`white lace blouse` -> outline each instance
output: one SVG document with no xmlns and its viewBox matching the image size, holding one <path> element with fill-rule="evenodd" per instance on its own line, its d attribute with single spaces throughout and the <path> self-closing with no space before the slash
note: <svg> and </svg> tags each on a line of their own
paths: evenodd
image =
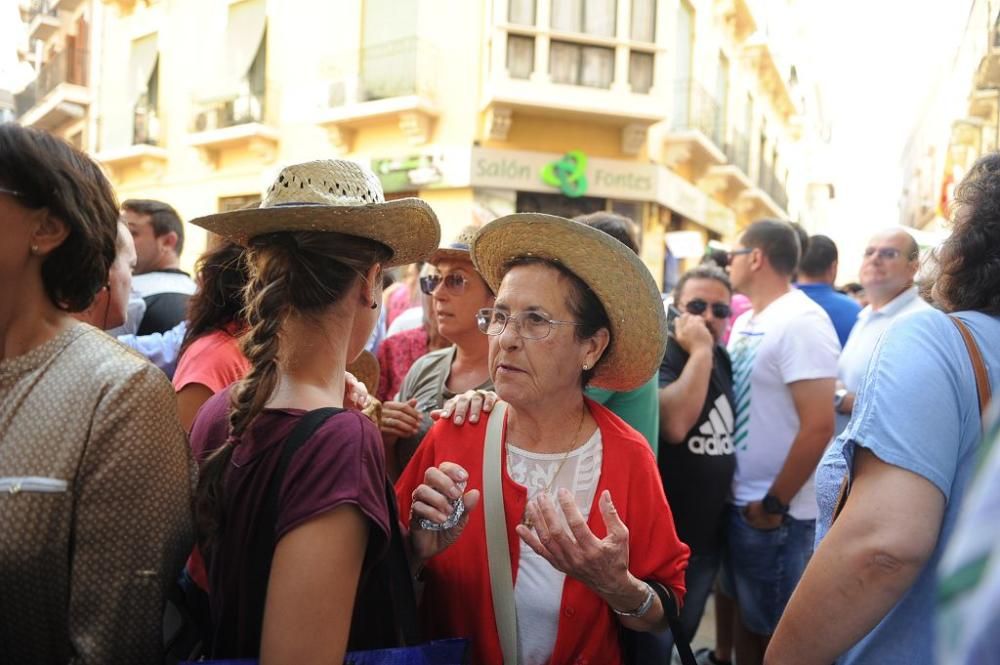
<svg viewBox="0 0 1000 665">
<path fill-rule="evenodd" d="M 554 568 L 522 541 L 520 545 L 520 560 L 514 592 L 517 615 L 520 661 L 524 665 L 544 665 L 551 657 L 557 635 L 563 586 L 565 575 Z M 512 480 L 526 487 L 529 501 L 546 491 L 554 498 L 559 489 L 566 488 L 572 492 L 584 519 L 588 519 L 600 476 L 603 449 L 600 431 L 598 428 L 587 442 L 564 458 L 564 453 L 534 453 L 519 448 L 512 443 L 507 443 L 507 470 Z"/>
</svg>

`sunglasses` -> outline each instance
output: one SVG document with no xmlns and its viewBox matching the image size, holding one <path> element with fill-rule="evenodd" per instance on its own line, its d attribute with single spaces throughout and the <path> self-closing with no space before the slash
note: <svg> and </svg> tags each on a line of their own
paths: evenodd
<svg viewBox="0 0 1000 665">
<path fill-rule="evenodd" d="M 754 248 L 745 248 L 737 250 L 732 250 L 725 252 L 725 254 L 727 261 L 727 265 L 731 264 L 735 256 L 746 255 L 752 253 L 754 250 Z"/>
<path fill-rule="evenodd" d="M 700 299 L 693 299 L 686 304 L 685 308 L 687 312 L 693 315 L 702 315 L 710 306 L 713 316 L 718 319 L 728 319 L 731 314 L 731 308 L 729 304 L 718 302 L 710 304 L 704 300 Z"/>
<path fill-rule="evenodd" d="M 447 291 L 453 295 L 459 296 L 463 294 L 468 283 L 468 279 L 457 273 L 451 273 L 443 277 L 440 275 L 428 275 L 420 278 L 419 282 L 421 291 L 428 296 L 432 295 L 439 285 L 443 282 Z"/>
<path fill-rule="evenodd" d="M 889 260 L 894 260 L 903 254 L 899 249 L 883 247 L 884 248 L 867 247 L 864 252 L 864 256 L 867 258 L 877 255 L 878 259 Z"/>
</svg>

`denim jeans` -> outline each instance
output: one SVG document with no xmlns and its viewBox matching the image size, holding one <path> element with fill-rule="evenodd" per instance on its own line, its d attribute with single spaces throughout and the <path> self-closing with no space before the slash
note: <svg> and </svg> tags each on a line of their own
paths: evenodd
<svg viewBox="0 0 1000 665">
<path fill-rule="evenodd" d="M 786 515 L 781 526 L 771 530 L 762 530 L 751 527 L 743 515 L 743 506 L 730 506 L 728 510 L 728 542 L 727 573 L 740 609 L 744 625 L 752 632 L 759 635 L 772 635 L 782 613 L 812 554 L 816 520 L 798 520 Z"/>
</svg>

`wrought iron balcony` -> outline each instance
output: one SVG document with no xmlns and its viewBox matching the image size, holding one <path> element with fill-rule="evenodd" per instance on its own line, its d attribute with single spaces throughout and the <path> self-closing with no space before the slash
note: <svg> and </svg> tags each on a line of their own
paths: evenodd
<svg viewBox="0 0 1000 665">
<path fill-rule="evenodd" d="M 784 185 L 779 179 L 772 165 L 762 160 L 758 170 L 758 185 L 782 211 L 787 211 L 788 199 Z"/>
<path fill-rule="evenodd" d="M 331 142 L 341 151 L 349 151 L 357 130 L 368 125 L 396 122 L 410 143 L 417 145 L 428 142 L 439 112 L 435 104 L 436 86 L 440 64 L 437 49 L 430 43 L 412 37 L 368 46 L 336 60 L 339 67 L 330 73 L 330 82 L 325 101 L 325 109 L 316 121 L 327 130 Z"/>
<path fill-rule="evenodd" d="M 58 31 L 60 24 L 58 16 L 57 2 L 50 0 L 32 0 L 23 14 L 28 27 L 28 35 L 30 39 L 39 39 L 43 41 L 47 40 Z"/>
<path fill-rule="evenodd" d="M 90 101 L 90 93 L 87 89 L 88 55 L 87 51 L 80 49 L 66 49 L 53 55 L 41 67 L 34 81 L 27 86 L 16 98 L 17 115 L 22 124 L 36 126 L 43 129 L 52 130 L 71 120 L 82 118 Z"/>
<path fill-rule="evenodd" d="M 668 166 L 689 163 L 697 168 L 717 166 L 726 163 L 726 157 L 722 150 L 723 145 L 724 121 L 720 105 L 704 87 L 692 80 L 682 80 L 677 83 L 674 93 L 673 114 L 670 120 L 670 129 L 665 138 L 665 160 Z"/>
<path fill-rule="evenodd" d="M 133 115 L 133 134 L 132 141 L 133 145 L 150 145 L 155 146 L 159 145 L 160 135 L 160 122 L 157 111 L 142 97 L 135 107 Z"/>
<path fill-rule="evenodd" d="M 198 106 L 194 118 L 192 130 L 196 132 L 201 132 L 253 123 L 260 123 L 264 121 L 266 97 L 263 92 L 256 94 L 248 92 L 226 100 L 216 101 Z"/>
<path fill-rule="evenodd" d="M 731 135 L 729 140 L 724 145 L 723 150 L 729 162 L 739 168 L 745 174 L 749 174 L 749 164 L 750 144 L 748 136 L 740 132 L 734 130 Z"/>
</svg>

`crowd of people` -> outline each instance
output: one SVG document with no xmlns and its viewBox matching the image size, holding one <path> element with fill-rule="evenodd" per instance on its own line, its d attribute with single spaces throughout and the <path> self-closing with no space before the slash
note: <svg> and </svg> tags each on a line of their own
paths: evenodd
<svg viewBox="0 0 1000 665">
<path fill-rule="evenodd" d="M 192 277 L 181 270 L 185 223 L 167 202 L 131 199 L 121 203 L 92 159 L 44 132 L 4 123 L 0 128 L 0 215 L 8 229 L 0 256 L 0 660 L 13 663 L 149 663 L 246 658 L 266 663 L 338 663 L 345 654 L 460 639 L 468 663 L 731 664 L 987 663 L 1000 661 L 1000 551 L 998 407 L 988 407 L 1000 373 L 1000 154 L 982 158 L 957 189 L 953 231 L 922 273 L 921 248 L 902 227 L 871 233 L 856 284 L 837 290 L 838 249 L 831 239 L 776 220 L 756 220 L 725 250 L 712 251 L 663 295 L 640 258 L 634 220 L 604 211 L 569 220 L 539 213 L 514 213 L 443 238 L 435 211 L 419 198 L 387 200 L 369 168 L 343 159 L 287 165 L 254 207 L 189 220 L 214 234 Z M 710 598 L 715 603 L 715 645 L 689 653 Z"/>
</svg>

